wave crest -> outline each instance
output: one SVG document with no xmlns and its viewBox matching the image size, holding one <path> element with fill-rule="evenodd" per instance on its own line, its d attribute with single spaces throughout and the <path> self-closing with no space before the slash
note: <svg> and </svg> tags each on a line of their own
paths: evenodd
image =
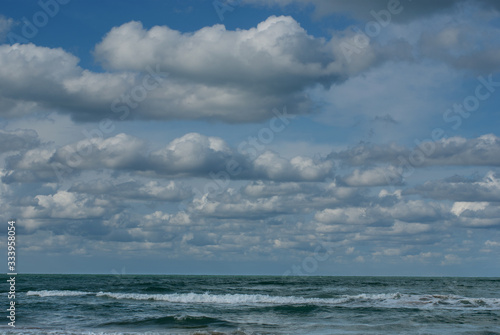
<svg viewBox="0 0 500 335">
<path fill-rule="evenodd" d="M 471 308 L 500 310 L 500 298 L 475 298 L 452 295 L 413 295 L 397 293 L 375 294 L 344 295 L 334 298 L 309 298 L 293 296 L 274 296 L 262 294 L 227 294 L 193 293 L 151 294 L 138 293 L 92 292 L 60 290 L 50 291 L 44 290 L 42 291 L 27 291 L 28 296 L 48 297 L 53 296 L 78 296 L 91 295 L 115 299 L 163 301 L 171 303 L 188 304 L 220 304 L 243 305 L 305 305 L 328 306 L 346 306 L 358 307 L 363 306 L 393 308 Z"/>
<path fill-rule="evenodd" d="M 78 296 L 94 294 L 90 292 L 77 291 L 65 290 L 42 290 L 40 291 L 29 291 L 25 294 L 28 296 L 51 297 L 49 296 Z"/>
</svg>

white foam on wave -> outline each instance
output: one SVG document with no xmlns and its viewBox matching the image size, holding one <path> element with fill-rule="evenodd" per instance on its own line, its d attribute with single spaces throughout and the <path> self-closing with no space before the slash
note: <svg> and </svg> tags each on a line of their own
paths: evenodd
<svg viewBox="0 0 500 335">
<path fill-rule="evenodd" d="M 381 294 L 372 294 L 344 295 L 337 298 L 308 298 L 292 296 L 273 296 L 258 294 L 225 294 L 221 295 L 205 293 L 203 294 L 192 293 L 178 294 L 144 294 L 100 292 L 96 295 L 106 297 L 117 299 L 146 300 L 164 301 L 174 303 L 197 303 L 220 304 L 261 304 L 284 305 L 301 305 L 305 304 L 312 305 L 362 306 L 394 308 L 433 308 L 437 307 L 448 308 L 473 308 L 500 309 L 500 299 L 492 298 L 471 298 L 449 295 L 410 295 L 397 293 Z"/>
<path fill-rule="evenodd" d="M 496 298 L 482 298 L 466 297 L 455 295 L 420 295 L 416 296 L 413 296 L 415 301 L 409 301 L 408 304 L 421 304 L 436 307 L 436 306 L 443 307 L 448 307 L 452 308 L 456 307 L 465 308 L 471 308 L 500 309 L 500 299 Z"/>
<path fill-rule="evenodd" d="M 44 290 L 40 291 L 28 291 L 25 295 L 32 296 L 48 297 L 53 296 L 79 296 L 92 294 L 94 293 L 88 292 L 79 291 L 63 290 Z"/>
<path fill-rule="evenodd" d="M 475 298 L 452 295 L 415 295 L 396 293 L 374 294 L 344 295 L 334 298 L 309 298 L 293 296 L 275 296 L 260 294 L 231 294 L 189 293 L 156 294 L 100 292 L 66 291 L 45 291 L 28 291 L 26 295 L 43 297 L 58 296 L 71 296 L 94 295 L 98 297 L 106 297 L 116 299 L 163 301 L 172 303 L 189 304 L 220 304 L 243 305 L 303 305 L 367 307 L 406 308 L 419 308 L 424 309 L 431 308 L 456 308 L 500 310 L 500 298 Z"/>
<path fill-rule="evenodd" d="M 454 295 L 434 295 L 430 294 L 422 295 L 416 295 L 395 293 L 393 297 L 388 299 L 381 297 L 375 297 L 378 295 L 361 295 L 357 296 L 359 302 L 366 298 L 369 300 L 375 298 L 375 300 L 379 299 L 374 306 L 376 307 L 399 308 L 408 308 L 431 309 L 437 308 L 450 309 L 475 309 L 500 310 L 500 298 L 482 298 L 466 297 Z"/>
<path fill-rule="evenodd" d="M 146 294 L 124 293 L 99 292 L 96 296 L 103 296 L 116 299 L 149 300 L 164 301 L 174 303 L 194 303 L 229 304 L 271 304 L 282 305 L 305 304 L 338 304 L 348 301 L 344 298 L 336 299 L 308 298 L 290 296 L 274 296 L 258 294 L 222 294 L 222 295 L 206 293 L 201 294 L 195 293 L 173 294 Z"/>
</svg>

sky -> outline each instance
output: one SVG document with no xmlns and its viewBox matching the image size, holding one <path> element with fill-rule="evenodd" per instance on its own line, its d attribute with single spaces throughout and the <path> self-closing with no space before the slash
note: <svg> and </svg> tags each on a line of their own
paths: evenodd
<svg viewBox="0 0 500 335">
<path fill-rule="evenodd" d="M 5 0 L 0 7 L 0 220 L 17 219 L 17 268 L 20 273 L 330 275 L 427 276 L 500 276 L 500 2 L 491 0 L 462 1 L 400 0 L 349 1 L 333 0 L 193 0 L 161 1 Z M 6 249 L 7 238 L 3 238 L 0 247 Z"/>
</svg>

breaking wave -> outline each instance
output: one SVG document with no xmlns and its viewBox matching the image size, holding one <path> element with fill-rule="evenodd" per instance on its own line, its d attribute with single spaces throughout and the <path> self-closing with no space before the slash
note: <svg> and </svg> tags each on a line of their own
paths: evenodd
<svg viewBox="0 0 500 335">
<path fill-rule="evenodd" d="M 32 296 L 46 297 L 57 296 L 76 296 L 89 295 L 93 293 L 89 292 L 77 291 L 65 290 L 43 290 L 39 291 L 28 291 L 25 295 Z"/>
<path fill-rule="evenodd" d="M 362 307 L 409 308 L 456 308 L 500 310 L 500 299 L 494 298 L 476 298 L 453 295 L 414 295 L 397 293 L 375 294 L 343 295 L 330 298 L 312 298 L 292 296 L 276 296 L 261 294 L 222 294 L 200 293 L 147 294 L 133 293 L 95 292 L 72 291 L 68 290 L 44 291 L 28 291 L 27 296 L 40 296 L 38 297 L 65 296 L 69 297 L 91 295 L 98 297 L 117 299 L 162 301 L 171 303 L 186 304 L 215 304 L 238 305 L 308 305 L 354 307 Z"/>
</svg>

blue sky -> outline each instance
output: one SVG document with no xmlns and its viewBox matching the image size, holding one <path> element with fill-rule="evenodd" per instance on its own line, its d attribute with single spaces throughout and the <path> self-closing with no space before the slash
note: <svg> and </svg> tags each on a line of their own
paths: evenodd
<svg viewBox="0 0 500 335">
<path fill-rule="evenodd" d="M 349 275 L 423 275 L 498 276 L 500 253 L 500 138 L 498 133 L 500 97 L 500 8 L 496 1 L 363 1 L 289 0 L 100 2 L 51 0 L 43 2 L 5 1 L 0 10 L 0 194 L 3 220 L 18 218 L 19 271 L 50 273 L 133 273 Z"/>
</svg>

